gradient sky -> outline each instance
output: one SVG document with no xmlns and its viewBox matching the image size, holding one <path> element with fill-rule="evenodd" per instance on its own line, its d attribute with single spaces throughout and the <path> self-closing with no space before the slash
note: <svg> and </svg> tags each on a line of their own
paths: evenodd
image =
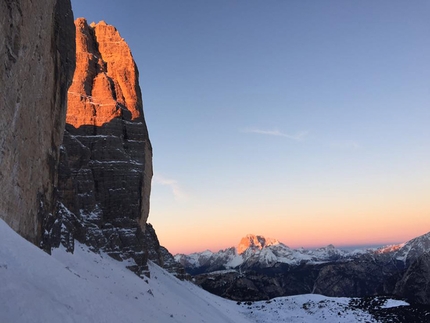
<svg viewBox="0 0 430 323">
<path fill-rule="evenodd" d="M 337 246 L 402 242 L 430 231 L 430 4 L 427 0 L 418 1 L 368 0 L 308 1 L 160 0 L 154 1 L 72 0 L 75 17 L 85 17 L 90 22 L 103 20 L 115 26 L 128 43 L 139 68 L 145 115 L 153 147 L 154 174 L 149 222 L 153 224 L 161 243 L 173 253 L 220 249 L 236 245 L 242 236 L 253 233 L 275 238 L 292 247 L 317 247 L 332 243 Z"/>
</svg>

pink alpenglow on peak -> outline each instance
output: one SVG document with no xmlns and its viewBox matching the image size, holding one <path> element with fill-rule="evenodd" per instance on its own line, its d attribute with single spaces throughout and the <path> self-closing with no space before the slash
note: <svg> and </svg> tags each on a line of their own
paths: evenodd
<svg viewBox="0 0 430 323">
<path fill-rule="evenodd" d="M 243 237 L 240 242 L 237 248 L 237 252 L 238 254 L 242 254 L 244 252 L 249 248 L 261 250 L 265 247 L 268 246 L 281 244 L 278 240 L 270 238 L 264 238 L 266 237 L 259 235 L 249 234 L 245 236 L 247 237 Z"/>
</svg>

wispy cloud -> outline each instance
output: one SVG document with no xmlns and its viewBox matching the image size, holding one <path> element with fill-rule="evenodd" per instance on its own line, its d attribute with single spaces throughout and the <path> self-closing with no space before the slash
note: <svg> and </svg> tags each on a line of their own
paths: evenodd
<svg viewBox="0 0 430 323">
<path fill-rule="evenodd" d="M 349 150 L 356 150 L 360 148 L 360 144 L 355 141 L 346 140 L 342 140 L 340 141 L 335 141 L 330 143 L 330 147 L 334 149 Z"/>
<path fill-rule="evenodd" d="M 189 196 L 181 187 L 177 181 L 173 179 L 167 178 L 159 174 L 154 174 L 153 180 L 154 184 L 160 184 L 158 185 L 168 186 L 171 190 L 176 201 L 183 201 L 188 200 Z"/>
<path fill-rule="evenodd" d="M 265 135 L 283 137 L 294 140 L 299 141 L 303 140 L 307 135 L 309 131 L 301 131 L 294 134 L 290 134 L 284 133 L 278 130 L 279 129 L 269 130 L 265 130 L 254 128 L 250 128 L 252 129 L 247 129 L 243 130 L 243 132 L 248 133 L 252 133 Z"/>
</svg>

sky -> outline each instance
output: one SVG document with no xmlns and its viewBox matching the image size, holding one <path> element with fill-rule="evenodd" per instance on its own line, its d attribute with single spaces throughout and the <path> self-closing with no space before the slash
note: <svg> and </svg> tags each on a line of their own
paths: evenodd
<svg viewBox="0 0 430 323">
<path fill-rule="evenodd" d="M 337 246 L 384 244 L 403 242 L 430 231 L 430 19 L 430 1 L 418 0 L 413 2 L 392 0 L 332 1 L 181 0 L 136 1 L 90 0 L 71 0 L 75 17 L 85 17 L 90 22 L 103 20 L 117 28 L 130 47 L 139 70 L 145 116 L 153 148 L 154 175 L 152 184 L 150 221 L 156 230 L 160 243 L 174 253 L 188 253 L 208 249 L 215 251 L 236 245 L 245 234 L 259 234 L 277 239 L 291 247 L 320 247 L 331 243 Z"/>
</svg>

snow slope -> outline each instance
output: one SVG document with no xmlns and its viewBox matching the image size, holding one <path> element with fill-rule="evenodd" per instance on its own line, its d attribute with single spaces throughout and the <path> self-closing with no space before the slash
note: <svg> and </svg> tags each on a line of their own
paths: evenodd
<svg viewBox="0 0 430 323">
<path fill-rule="evenodd" d="M 74 254 L 67 253 L 62 249 L 55 249 L 52 257 L 20 237 L 0 219 L 0 323 L 26 323 L 83 322 L 87 323 L 132 322 L 168 323 L 177 322 L 235 323 L 256 322 L 306 322 L 310 323 L 335 322 L 377 322 L 362 310 L 347 308 L 349 298 L 331 298 L 318 295 L 303 295 L 280 298 L 265 302 L 243 303 L 239 304 L 213 295 L 189 282 L 182 282 L 156 265 L 149 263 L 151 278 L 142 279 L 124 267 L 128 264 L 119 262 L 105 255 L 101 255 L 90 252 L 87 247 L 77 243 Z M 394 306 L 392 302 L 386 306 Z"/>
<path fill-rule="evenodd" d="M 77 244 L 73 255 L 60 249 L 55 250 L 52 257 L 20 237 L 0 219 L 0 322 L 11 322 L 15 323 L 26 322 L 40 323 L 59 322 L 152 322 L 205 322 L 209 323 L 230 322 L 250 322 L 238 310 L 236 303 L 212 295 L 189 282 L 182 282 L 155 265 L 150 263 L 151 279 L 143 280 L 127 269 L 124 263 L 118 262 L 107 256 L 92 253 L 84 246 Z"/>
</svg>

